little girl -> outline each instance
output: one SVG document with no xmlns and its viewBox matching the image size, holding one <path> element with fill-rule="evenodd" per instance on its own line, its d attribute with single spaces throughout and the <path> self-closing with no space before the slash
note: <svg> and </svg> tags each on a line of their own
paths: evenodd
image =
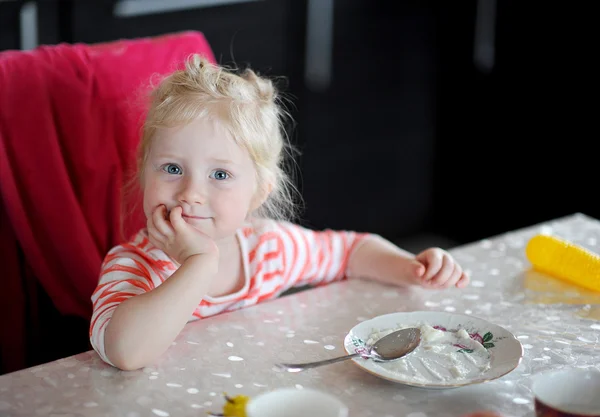
<svg viewBox="0 0 600 417">
<path fill-rule="evenodd" d="M 144 124 L 138 159 L 139 182 L 143 192 L 143 207 L 148 223 L 130 241 L 112 248 L 103 262 L 98 285 L 92 296 L 94 310 L 90 328 L 91 344 L 104 361 L 123 370 L 133 370 L 152 364 L 171 344 L 187 322 L 246 307 L 274 298 L 292 287 L 323 284 L 349 277 L 362 277 L 402 286 L 415 285 L 436 289 L 467 286 L 469 279 L 448 253 L 438 248 L 429 248 L 415 257 L 376 235 L 349 231 L 313 231 L 291 223 L 292 201 L 292 184 L 284 171 L 287 144 L 283 132 L 283 111 L 273 83 L 249 69 L 240 74 L 212 64 L 197 55 L 188 60 L 185 68 L 166 77 L 153 92 L 150 109 Z"/>
</svg>

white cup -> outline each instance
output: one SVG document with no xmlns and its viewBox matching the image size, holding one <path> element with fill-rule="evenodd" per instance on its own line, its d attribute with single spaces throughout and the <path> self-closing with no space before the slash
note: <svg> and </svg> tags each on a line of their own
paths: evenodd
<svg viewBox="0 0 600 417">
<path fill-rule="evenodd" d="M 305 388 L 301 389 L 291 388 L 283 388 L 261 394 L 251 399 L 246 406 L 246 412 L 249 417 L 348 417 L 348 408 L 336 397 L 324 392 L 317 390 Z"/>
<path fill-rule="evenodd" d="M 600 371 L 595 369 L 567 368 L 562 370 L 548 371 L 537 374 L 533 377 L 532 391 L 534 396 L 536 417 L 567 417 L 600 416 Z"/>
</svg>

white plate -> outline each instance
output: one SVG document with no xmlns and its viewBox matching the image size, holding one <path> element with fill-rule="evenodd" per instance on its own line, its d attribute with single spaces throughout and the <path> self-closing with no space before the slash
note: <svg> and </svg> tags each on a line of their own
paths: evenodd
<svg viewBox="0 0 600 417">
<path fill-rule="evenodd" d="M 506 375 L 518 366 L 523 356 L 523 347 L 513 334 L 501 327 L 474 316 L 432 311 L 417 311 L 402 313 L 392 313 L 376 317 L 362 322 L 353 327 L 345 337 L 344 344 L 345 350 L 350 354 L 367 347 L 367 342 L 373 331 L 382 331 L 399 328 L 399 326 L 414 327 L 426 324 L 434 327 L 438 326 L 448 331 L 464 329 L 468 332 L 472 339 L 482 343 L 491 356 L 490 368 L 478 374 L 473 371 L 461 379 L 453 378 L 449 373 L 442 375 L 443 379 L 437 378 L 423 371 L 426 380 L 411 376 L 409 372 L 397 371 L 398 362 L 379 363 L 372 360 L 359 357 L 352 359 L 356 364 L 368 372 L 384 379 L 412 386 L 437 389 L 453 388 L 490 381 Z M 408 360 L 412 363 L 419 364 L 419 357 L 425 352 L 420 345 L 410 354 L 400 361 Z"/>
<path fill-rule="evenodd" d="M 308 416 L 331 417 L 348 417 L 348 407 L 336 397 L 324 391 L 306 388 L 298 389 L 289 387 L 277 389 L 273 391 L 263 393 L 251 399 L 247 405 L 246 410 L 248 417 L 279 417 L 283 415 L 287 417 L 303 417 Z"/>
</svg>

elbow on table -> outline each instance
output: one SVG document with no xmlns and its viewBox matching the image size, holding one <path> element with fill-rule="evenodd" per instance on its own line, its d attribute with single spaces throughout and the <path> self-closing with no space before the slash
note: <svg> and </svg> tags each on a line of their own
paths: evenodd
<svg viewBox="0 0 600 417">
<path fill-rule="evenodd" d="M 104 351 L 109 364 L 123 371 L 134 371 L 151 365 L 156 358 L 147 348 L 148 345 L 143 343 L 131 343 L 131 340 L 124 340 L 119 337 L 118 333 L 112 333 L 107 331 L 104 343 Z"/>
<path fill-rule="evenodd" d="M 122 326 L 117 322 L 110 320 L 105 330 L 103 342 L 104 352 L 109 364 L 123 371 L 134 371 L 151 365 L 158 358 L 157 350 L 152 348 L 153 344 L 139 340 L 139 336 L 133 336 Z"/>
<path fill-rule="evenodd" d="M 150 365 L 150 361 L 145 360 L 135 353 L 121 353 L 121 354 L 113 352 L 111 354 L 107 351 L 107 356 L 113 366 L 123 371 L 135 371 L 143 368 Z"/>
</svg>

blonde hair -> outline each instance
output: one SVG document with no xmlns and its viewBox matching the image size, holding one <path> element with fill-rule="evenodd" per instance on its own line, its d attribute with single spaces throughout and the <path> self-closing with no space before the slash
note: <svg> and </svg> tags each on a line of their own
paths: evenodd
<svg viewBox="0 0 600 417">
<path fill-rule="evenodd" d="M 254 216 L 279 220 L 290 220 L 295 217 L 297 208 L 296 199 L 299 194 L 288 171 L 291 167 L 288 159 L 295 150 L 289 142 L 285 128 L 285 121 L 291 118 L 285 108 L 272 80 L 260 76 L 248 67 L 238 75 L 234 70 L 213 64 L 201 56 L 194 54 L 188 58 L 184 69 L 176 71 L 163 79 L 151 93 L 149 110 L 142 128 L 142 137 L 138 152 L 138 177 L 143 178 L 143 171 L 155 132 L 160 128 L 185 125 L 200 117 L 215 117 L 224 123 L 237 144 L 247 150 L 254 164 L 257 176 L 258 191 L 268 196 L 264 203 L 255 211 Z"/>
</svg>

